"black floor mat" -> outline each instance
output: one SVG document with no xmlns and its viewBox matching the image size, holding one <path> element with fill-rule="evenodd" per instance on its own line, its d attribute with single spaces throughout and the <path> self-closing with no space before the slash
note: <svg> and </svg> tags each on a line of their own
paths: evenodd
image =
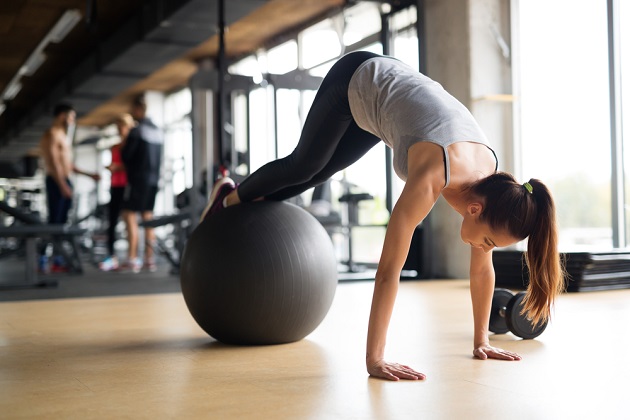
<svg viewBox="0 0 630 420">
<path fill-rule="evenodd" d="M 158 270 L 152 273 L 148 272 L 133 273 L 129 272 L 102 272 L 88 262 L 83 264 L 84 274 L 55 274 L 39 275 L 37 280 L 57 281 L 56 287 L 16 288 L 9 290 L 0 290 L 0 301 L 10 301 L 44 299 L 78 298 L 87 297 L 113 296 L 181 292 L 178 275 L 172 274 L 170 265 L 163 263 L 158 265 Z M 16 257 L 0 260 L 0 288 L 4 283 L 18 286 L 24 282 L 24 259 Z"/>
</svg>

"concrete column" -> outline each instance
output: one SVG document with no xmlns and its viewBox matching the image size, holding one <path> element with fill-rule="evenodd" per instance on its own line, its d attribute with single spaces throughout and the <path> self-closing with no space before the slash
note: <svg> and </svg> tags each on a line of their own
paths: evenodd
<svg viewBox="0 0 630 420">
<path fill-rule="evenodd" d="M 509 10 L 506 0 L 426 0 L 425 7 L 427 58 L 427 75 L 442 84 L 444 88 L 471 110 L 490 140 L 499 158 L 501 170 L 511 171 L 514 165 L 512 149 L 511 103 L 508 96 L 511 92 L 511 71 L 508 58 L 504 57 L 505 50 L 502 40 L 509 44 Z M 470 247 L 461 241 L 460 232 L 462 218 L 441 198 L 435 205 L 429 221 L 432 233 L 433 275 L 438 278 L 467 278 L 469 274 Z"/>
<path fill-rule="evenodd" d="M 469 108 L 490 140 L 499 160 L 499 170 L 514 173 L 516 156 L 513 145 L 512 105 L 513 107 L 510 25 L 510 16 L 509 1 L 501 0 L 469 0 L 471 60 L 471 79 L 470 83 L 471 101 Z"/>
</svg>

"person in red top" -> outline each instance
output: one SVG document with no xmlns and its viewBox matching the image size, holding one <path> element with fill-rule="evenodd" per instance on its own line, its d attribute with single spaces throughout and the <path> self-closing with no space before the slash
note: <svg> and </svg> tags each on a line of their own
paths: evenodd
<svg viewBox="0 0 630 420">
<path fill-rule="evenodd" d="M 130 114 L 126 113 L 119 116 L 116 120 L 116 124 L 121 138 L 121 142 L 111 147 L 111 164 L 106 168 L 111 171 L 110 200 L 108 207 L 108 222 L 107 236 L 108 256 L 99 264 L 99 268 L 103 271 L 111 271 L 119 268 L 119 263 L 114 251 L 114 243 L 116 239 L 116 228 L 121 211 L 124 196 L 124 192 L 127 185 L 127 175 L 122 160 L 120 151 L 124 144 L 131 129 L 135 124 L 133 118 Z"/>
</svg>

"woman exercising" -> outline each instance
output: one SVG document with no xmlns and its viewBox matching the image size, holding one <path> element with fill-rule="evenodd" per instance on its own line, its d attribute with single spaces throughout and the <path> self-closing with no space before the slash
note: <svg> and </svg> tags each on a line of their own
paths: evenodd
<svg viewBox="0 0 630 420">
<path fill-rule="evenodd" d="M 409 367 L 384 360 L 386 336 L 398 288 L 400 274 L 407 256 L 414 230 L 427 215 L 440 195 L 462 216 L 461 239 L 471 246 L 470 283 L 474 322 L 474 356 L 481 359 L 521 360 L 520 355 L 489 345 L 488 329 L 495 279 L 491 251 L 496 247 L 505 247 L 528 237 L 527 262 L 531 277 L 523 307 L 534 324 L 548 320 L 554 300 L 563 287 L 563 274 L 557 249 L 557 232 L 554 202 L 546 186 L 534 178 L 521 185 L 511 175 L 497 171 L 497 159 L 485 136 L 469 111 L 437 83 L 396 59 L 367 52 L 355 52 L 344 56 L 333 66 L 321 84 L 306 120 L 298 145 L 289 156 L 266 164 L 237 186 L 230 178 L 221 178 L 215 185 L 202 218 L 235 204 L 263 199 L 279 201 L 295 196 L 325 181 L 337 172 L 349 166 L 382 140 L 393 149 L 395 173 L 407 183 L 391 214 L 376 275 L 367 339 L 366 366 L 370 375 L 393 380 L 406 379 L 425 379 L 425 375 Z"/>
</svg>

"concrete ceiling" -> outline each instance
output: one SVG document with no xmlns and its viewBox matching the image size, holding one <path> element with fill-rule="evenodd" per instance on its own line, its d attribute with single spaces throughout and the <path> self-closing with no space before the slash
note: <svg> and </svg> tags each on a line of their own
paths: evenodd
<svg viewBox="0 0 630 420">
<path fill-rule="evenodd" d="M 44 130 L 50 125 L 52 108 L 57 102 L 70 102 L 77 109 L 80 125 L 101 126 L 109 124 L 117 114 L 128 111 L 130 98 L 144 90 L 170 91 L 186 85 L 189 79 L 197 70 L 199 61 L 206 58 L 216 58 L 218 50 L 218 0 L 78 0 L 13 0 L 0 2 L 0 90 L 1 93 L 40 42 L 66 10 L 77 9 L 83 18 L 61 42 L 48 44 L 44 52 L 46 60 L 33 75 L 20 78 L 22 88 L 16 97 L 5 103 L 6 108 L 0 117 L 0 161 L 16 161 L 36 147 Z M 238 57 L 270 44 L 286 33 L 320 19 L 345 4 L 345 0 L 234 0 L 225 2 L 226 50 L 227 57 Z M 95 4 L 97 13 L 92 13 L 86 8 Z"/>
</svg>

